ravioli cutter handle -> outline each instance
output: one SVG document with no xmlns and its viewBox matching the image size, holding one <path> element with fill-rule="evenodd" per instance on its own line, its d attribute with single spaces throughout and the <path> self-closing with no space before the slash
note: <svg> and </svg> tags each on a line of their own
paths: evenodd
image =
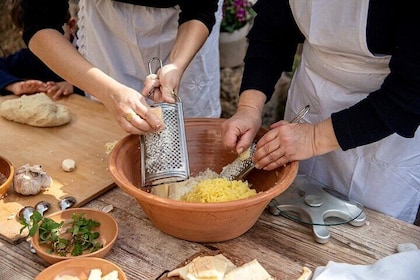
<svg viewBox="0 0 420 280">
<path fill-rule="evenodd" d="M 296 115 L 290 122 L 293 123 L 299 123 L 305 116 L 309 111 L 310 109 L 310 105 L 306 105 L 304 108 L 299 111 Z"/>
</svg>

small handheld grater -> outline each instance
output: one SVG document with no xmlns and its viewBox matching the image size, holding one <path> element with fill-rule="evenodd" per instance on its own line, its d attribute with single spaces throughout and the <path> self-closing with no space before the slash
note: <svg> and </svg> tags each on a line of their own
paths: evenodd
<svg viewBox="0 0 420 280">
<path fill-rule="evenodd" d="M 242 155 L 241 155 L 231 163 L 225 166 L 219 176 L 226 178 L 230 180 L 242 180 L 255 166 L 252 159 L 256 146 L 255 142 L 250 145 L 249 151 L 249 156 L 244 159 Z M 298 112 L 291 122 L 292 123 L 297 123 L 301 121 L 305 115 L 309 112 L 311 106 L 307 105 L 302 109 Z"/>
<path fill-rule="evenodd" d="M 190 174 L 184 122 L 183 111 L 181 100 L 178 95 L 173 93 L 177 103 L 155 103 L 150 106 L 155 107 L 159 107 L 162 109 L 164 125 L 164 129 L 155 133 L 150 133 L 140 136 L 141 162 L 141 183 L 143 187 L 152 186 L 165 183 L 182 181 L 188 179 Z M 149 70 L 152 75 L 151 65 L 155 59 L 160 63 L 160 67 L 162 67 L 162 62 L 159 58 L 155 57 L 149 61 Z"/>
</svg>

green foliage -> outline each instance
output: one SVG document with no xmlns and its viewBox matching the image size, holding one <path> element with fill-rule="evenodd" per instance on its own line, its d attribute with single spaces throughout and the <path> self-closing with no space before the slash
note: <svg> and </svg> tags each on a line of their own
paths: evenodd
<svg viewBox="0 0 420 280">
<path fill-rule="evenodd" d="M 98 250 L 104 246 L 97 240 L 101 234 L 93 229 L 95 229 L 101 224 L 94 220 L 85 218 L 85 214 L 83 213 L 79 215 L 73 213 L 71 220 L 58 222 L 46 217 L 43 217 L 38 211 L 34 211 L 30 218 L 30 222 L 29 223 L 23 219 L 20 221 L 23 226 L 20 231 L 21 233 L 25 228 L 29 228 L 29 236 L 33 237 L 38 230 L 39 232 L 40 243 L 48 247 L 47 252 L 64 256 L 69 253 L 73 256 L 77 256 L 82 255 L 84 251 L 88 251 L 90 253 Z"/>
</svg>

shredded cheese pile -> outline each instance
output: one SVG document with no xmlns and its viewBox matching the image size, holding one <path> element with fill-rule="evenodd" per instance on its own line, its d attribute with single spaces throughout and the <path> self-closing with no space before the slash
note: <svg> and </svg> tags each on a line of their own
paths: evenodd
<svg viewBox="0 0 420 280">
<path fill-rule="evenodd" d="M 256 195 L 256 189 L 250 189 L 248 183 L 243 181 L 235 180 L 231 181 L 225 178 L 214 178 L 212 179 L 204 179 L 199 182 L 192 190 L 181 197 L 181 201 L 194 202 L 204 203 L 217 202 L 222 202 L 236 200 L 250 197 Z"/>
</svg>

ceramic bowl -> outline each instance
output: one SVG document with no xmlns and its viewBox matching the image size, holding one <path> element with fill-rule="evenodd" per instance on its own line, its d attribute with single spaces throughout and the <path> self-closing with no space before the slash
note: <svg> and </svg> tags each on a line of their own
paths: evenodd
<svg viewBox="0 0 420 280">
<path fill-rule="evenodd" d="M 103 248 L 91 253 L 87 251 L 79 256 L 72 256 L 70 253 L 64 256 L 61 256 L 57 254 L 48 253 L 48 247 L 44 244 L 40 244 L 39 231 L 31 238 L 32 245 L 39 257 L 51 264 L 68 259 L 73 259 L 83 257 L 104 257 L 110 250 L 114 244 L 117 238 L 119 229 L 118 228 L 118 224 L 112 216 L 99 210 L 84 208 L 71 208 L 66 210 L 54 213 L 46 217 L 53 219 L 56 222 L 71 220 L 73 213 L 78 215 L 85 214 L 85 218 L 94 220 L 99 222 L 101 224 L 94 230 L 99 232 L 100 236 L 97 240 L 103 244 Z"/>
<path fill-rule="evenodd" d="M 2 198 L 7 192 L 11 185 L 13 181 L 14 173 L 14 168 L 10 161 L 5 158 L 1 156 L 0 157 L 0 185 L 0 198 Z"/>
<path fill-rule="evenodd" d="M 285 166 L 269 172 L 255 169 L 248 174 L 246 180 L 257 190 L 258 194 L 250 198 L 227 202 L 207 203 L 195 203 L 178 201 L 167 198 L 162 198 L 145 191 L 141 187 L 140 151 L 139 146 L 139 135 L 129 135 L 122 139 L 114 148 L 111 154 L 109 165 L 112 176 L 117 185 L 136 199 L 153 225 L 163 232 L 172 236 L 190 241 L 201 242 L 217 242 L 229 240 L 238 237 L 250 229 L 256 222 L 270 201 L 283 192 L 290 186 L 297 174 L 298 162 L 291 162 Z M 191 176 L 197 175 L 208 168 L 216 172 L 221 172 L 222 168 L 236 159 L 238 155 L 223 148 L 221 141 L 221 125 L 224 119 L 198 119 L 185 119 L 185 126 Z M 267 130 L 261 129 L 256 138 L 261 137 Z"/>
<path fill-rule="evenodd" d="M 125 274 L 121 268 L 115 264 L 107 260 L 101 258 L 93 257 L 84 257 L 82 258 L 78 258 L 65 260 L 54 264 L 44 269 L 41 273 L 36 276 L 35 280 L 50 280 L 67 279 L 71 278 L 65 278 L 66 276 L 79 277 L 79 279 L 87 279 L 92 269 L 100 269 L 102 273 L 102 277 L 114 270 L 118 272 L 118 280 L 126 280 L 127 278 Z"/>
</svg>

